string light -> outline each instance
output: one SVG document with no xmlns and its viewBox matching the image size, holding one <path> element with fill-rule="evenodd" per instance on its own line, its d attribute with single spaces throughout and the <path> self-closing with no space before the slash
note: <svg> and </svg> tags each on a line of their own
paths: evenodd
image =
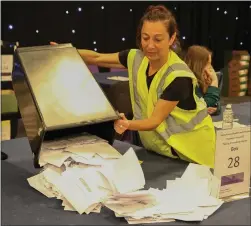
<svg viewBox="0 0 251 226">
<path fill-rule="evenodd" d="M 125 38 L 123 36 L 122 41 L 125 41 Z"/>
<path fill-rule="evenodd" d="M 238 17 L 236 17 L 236 20 L 238 20 Z"/>
<path fill-rule="evenodd" d="M 102 11 L 104 8 L 104 6 L 101 6 Z"/>
<path fill-rule="evenodd" d="M 72 33 L 75 33 L 75 30 L 73 28 Z"/>
<path fill-rule="evenodd" d="M 184 40 L 187 38 L 184 36 L 181 38 Z"/>
<path fill-rule="evenodd" d="M 243 42 L 240 42 L 240 45 L 243 45 Z"/>
<path fill-rule="evenodd" d="M 93 41 L 94 46 L 96 43 L 96 41 Z"/>
<path fill-rule="evenodd" d="M 80 13 L 82 10 L 82 8 L 79 7 L 78 10 Z"/>
<path fill-rule="evenodd" d="M 39 30 L 36 30 L 36 33 L 39 33 Z"/>
<path fill-rule="evenodd" d="M 217 7 L 217 11 L 219 11 L 219 7 Z"/>
<path fill-rule="evenodd" d="M 66 14 L 69 14 L 69 11 L 67 9 Z"/>
<path fill-rule="evenodd" d="M 132 12 L 132 9 L 130 9 L 130 12 Z"/>
<path fill-rule="evenodd" d="M 97 48 L 94 48 L 94 51 L 97 51 Z"/>
<path fill-rule="evenodd" d="M 224 11 L 224 14 L 227 14 L 227 11 Z"/>
<path fill-rule="evenodd" d="M 13 25 L 10 24 L 8 27 L 11 31 L 13 29 Z"/>
<path fill-rule="evenodd" d="M 226 37 L 226 40 L 228 40 L 228 37 Z"/>
<path fill-rule="evenodd" d="M 175 10 L 178 8 L 174 7 L 174 11 Z"/>
</svg>

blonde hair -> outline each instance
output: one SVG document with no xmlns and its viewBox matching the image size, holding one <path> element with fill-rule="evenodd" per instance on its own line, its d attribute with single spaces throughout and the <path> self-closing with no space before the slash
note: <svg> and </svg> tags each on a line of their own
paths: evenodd
<svg viewBox="0 0 251 226">
<path fill-rule="evenodd" d="M 192 45 L 194 46 L 189 47 L 184 59 L 185 62 L 189 67 L 195 75 L 197 77 L 198 83 L 204 94 L 206 92 L 208 87 L 211 82 L 205 79 L 204 70 L 209 60 L 209 55 L 212 55 L 212 52 L 208 49 L 206 47 L 197 45 Z"/>
</svg>

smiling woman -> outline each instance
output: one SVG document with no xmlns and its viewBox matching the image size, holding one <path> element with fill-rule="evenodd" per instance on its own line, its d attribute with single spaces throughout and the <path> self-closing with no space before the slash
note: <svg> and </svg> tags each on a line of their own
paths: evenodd
<svg viewBox="0 0 251 226">
<path fill-rule="evenodd" d="M 178 56 L 175 52 L 179 47 L 177 22 L 171 12 L 162 5 L 157 6 L 150 6 L 140 21 L 138 29 L 137 40 L 139 49 L 131 49 L 122 51 L 117 53 L 103 54 L 88 50 L 79 50 L 80 55 L 86 63 L 106 67 L 128 68 L 129 77 L 130 95 L 134 117 L 134 120 L 127 120 L 124 114 L 121 114 L 121 119 L 116 121 L 114 125 L 115 130 L 121 134 L 127 130 L 138 131 L 141 142 L 146 149 L 174 158 L 180 158 L 187 161 L 194 162 L 214 167 L 215 137 L 215 132 L 211 117 L 208 115 L 206 105 L 203 99 L 198 98 L 195 94 L 197 80 L 195 76 L 188 67 Z"/>
</svg>

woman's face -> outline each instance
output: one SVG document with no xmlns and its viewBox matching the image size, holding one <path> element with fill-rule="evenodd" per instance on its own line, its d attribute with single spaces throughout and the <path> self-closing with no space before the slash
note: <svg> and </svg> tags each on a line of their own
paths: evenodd
<svg viewBox="0 0 251 226">
<path fill-rule="evenodd" d="M 153 22 L 149 21 L 145 21 L 142 27 L 141 34 L 141 43 L 142 49 L 145 55 L 149 60 L 150 61 L 155 61 L 167 58 L 170 46 L 172 45 L 175 39 L 176 35 L 175 33 L 170 39 L 170 37 L 167 31 L 164 23 L 160 21 Z"/>
<path fill-rule="evenodd" d="M 211 54 L 208 55 L 208 60 L 204 68 L 204 72 L 206 70 L 209 70 L 212 66 L 212 61 Z"/>
<path fill-rule="evenodd" d="M 212 61 L 211 54 L 209 54 L 208 57 L 208 61 L 205 67 L 204 68 L 203 73 L 205 82 L 210 84 L 211 82 L 210 72 L 212 69 Z"/>
</svg>

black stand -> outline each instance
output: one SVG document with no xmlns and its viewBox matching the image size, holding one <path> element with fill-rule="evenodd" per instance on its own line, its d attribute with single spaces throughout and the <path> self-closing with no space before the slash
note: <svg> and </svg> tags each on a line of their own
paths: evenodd
<svg viewBox="0 0 251 226">
<path fill-rule="evenodd" d="M 5 160 L 9 157 L 8 156 L 6 153 L 2 152 L 1 153 L 1 160 Z"/>
</svg>

